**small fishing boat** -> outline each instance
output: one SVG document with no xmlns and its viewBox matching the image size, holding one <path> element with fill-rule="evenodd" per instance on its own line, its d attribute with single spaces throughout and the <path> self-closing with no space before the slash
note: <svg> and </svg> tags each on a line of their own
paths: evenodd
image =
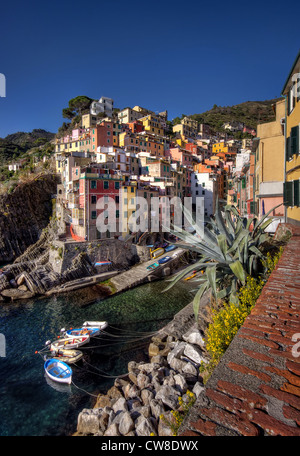
<svg viewBox="0 0 300 456">
<path fill-rule="evenodd" d="M 57 340 L 51 343 L 50 349 L 51 351 L 60 349 L 64 348 L 65 349 L 75 349 L 80 347 L 86 344 L 90 341 L 90 337 L 91 336 L 87 335 L 86 336 L 72 337 L 68 337 Z"/>
<path fill-rule="evenodd" d="M 197 272 L 198 271 L 194 270 L 191 275 L 184 279 L 186 281 L 191 279 L 195 277 Z"/>
<path fill-rule="evenodd" d="M 83 357 L 83 353 L 82 352 L 78 350 L 59 349 L 57 350 L 53 350 L 51 353 L 52 359 L 57 359 L 67 364 L 73 364 L 77 362 Z"/>
<path fill-rule="evenodd" d="M 52 358 L 45 361 L 44 366 L 45 371 L 48 377 L 52 380 L 60 383 L 64 383 L 71 384 L 72 378 L 72 369 L 65 363 L 59 360 Z"/>
<path fill-rule="evenodd" d="M 106 321 L 85 321 L 82 326 L 89 329 L 89 328 L 96 327 L 100 330 L 106 329 L 105 328 L 108 326 L 108 322 Z"/>
<path fill-rule="evenodd" d="M 176 249 L 177 247 L 176 245 L 172 244 L 170 245 L 168 245 L 165 249 L 166 252 L 169 252 Z"/>
</svg>

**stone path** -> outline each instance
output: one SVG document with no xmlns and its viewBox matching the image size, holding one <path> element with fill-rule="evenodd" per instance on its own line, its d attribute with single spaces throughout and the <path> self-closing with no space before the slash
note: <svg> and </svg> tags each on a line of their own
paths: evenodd
<svg viewBox="0 0 300 456">
<path fill-rule="evenodd" d="M 293 236 L 286 247 L 276 268 L 272 273 L 252 312 L 247 318 L 206 385 L 204 390 L 198 398 L 190 414 L 181 427 L 180 436 L 300 436 L 300 236 L 300 229 L 293 229 Z"/>
<path fill-rule="evenodd" d="M 167 256 L 172 257 L 176 252 L 176 257 L 174 259 L 178 258 L 182 254 L 186 252 L 182 249 L 177 248 L 176 250 L 169 252 L 165 253 L 157 259 L 153 259 L 138 265 L 134 266 L 129 270 L 119 274 L 111 279 L 111 283 L 115 286 L 116 292 L 120 292 L 136 286 L 140 284 L 144 283 L 149 276 L 154 275 L 160 271 L 164 266 L 168 266 L 171 264 L 172 260 L 165 264 L 161 265 L 153 270 L 147 270 L 148 266 L 154 263 L 158 263 L 158 259 L 159 260 Z"/>
</svg>

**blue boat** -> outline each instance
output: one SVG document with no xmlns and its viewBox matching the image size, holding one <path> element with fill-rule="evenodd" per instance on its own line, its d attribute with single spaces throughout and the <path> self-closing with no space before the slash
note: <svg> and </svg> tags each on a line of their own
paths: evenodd
<svg viewBox="0 0 300 456">
<path fill-rule="evenodd" d="M 177 246 L 175 245 L 170 245 L 165 248 L 165 252 L 168 252 L 173 250 L 177 248 Z"/>
<path fill-rule="evenodd" d="M 48 377 L 52 380 L 60 383 L 64 383 L 71 384 L 72 380 L 72 369 L 65 363 L 59 360 L 52 358 L 45 361 L 44 366 L 45 371 Z"/>
<path fill-rule="evenodd" d="M 171 257 L 167 256 L 163 258 L 159 260 L 158 259 L 159 264 L 164 264 L 171 260 Z"/>
</svg>

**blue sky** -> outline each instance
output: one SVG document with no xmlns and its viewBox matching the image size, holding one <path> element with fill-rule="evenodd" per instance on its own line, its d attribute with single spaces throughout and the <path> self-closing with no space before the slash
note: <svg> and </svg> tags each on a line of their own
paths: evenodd
<svg viewBox="0 0 300 456">
<path fill-rule="evenodd" d="M 250 100 L 265 100 L 280 96 L 283 85 L 300 47 L 297 21 L 300 11 L 300 2 L 290 2 L 288 11 L 281 2 L 259 1 L 244 2 L 180 1 L 113 1 L 91 0 L 87 2 L 53 0 L 49 2 L 16 0 L 1 5 L 0 52 L 0 73 L 5 74 L 7 87 L 6 98 L 0 98 L 0 138 L 17 131 L 30 131 L 35 128 L 42 128 L 55 133 L 63 121 L 62 110 L 71 98 L 82 94 L 97 99 L 103 96 L 112 97 L 116 108 L 139 105 L 157 111 L 168 110 L 170 120 L 177 116 L 199 113 L 209 109 L 214 105 L 227 106 Z"/>
</svg>

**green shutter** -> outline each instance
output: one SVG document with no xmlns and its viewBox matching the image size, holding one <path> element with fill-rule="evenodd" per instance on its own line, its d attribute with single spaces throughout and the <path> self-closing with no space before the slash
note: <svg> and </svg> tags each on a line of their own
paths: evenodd
<svg viewBox="0 0 300 456">
<path fill-rule="evenodd" d="M 292 207 L 293 205 L 293 182 L 291 181 L 289 182 L 285 182 L 284 185 L 284 205 Z"/>
<path fill-rule="evenodd" d="M 286 161 L 289 161 L 291 154 L 291 139 L 289 136 L 286 141 Z"/>
<path fill-rule="evenodd" d="M 299 148 L 299 127 L 297 126 L 291 128 L 291 136 L 290 134 L 291 140 L 291 158 L 294 154 L 298 154 Z"/>
<path fill-rule="evenodd" d="M 294 202 L 294 206 L 295 206 L 299 207 L 299 203 L 300 199 L 299 190 L 300 186 L 299 185 L 299 180 L 295 180 L 293 183 Z"/>
</svg>

